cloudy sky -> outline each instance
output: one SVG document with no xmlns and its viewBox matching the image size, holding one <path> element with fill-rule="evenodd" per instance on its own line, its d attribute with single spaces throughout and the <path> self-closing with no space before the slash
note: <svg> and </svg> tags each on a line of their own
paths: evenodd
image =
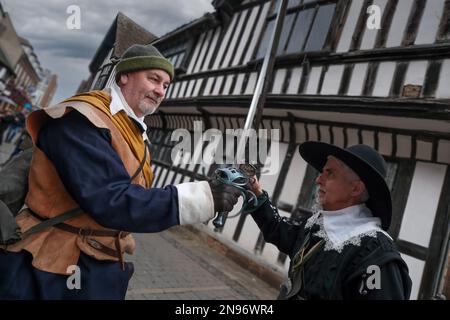
<svg viewBox="0 0 450 320">
<path fill-rule="evenodd" d="M 201 16 L 205 13 L 214 11 L 210 0 L 84 0 L 0 0 L 4 8 L 10 15 L 15 28 L 19 35 L 29 40 L 33 46 L 42 66 L 49 69 L 58 76 L 58 88 L 54 97 L 53 104 L 74 94 L 81 81 L 89 76 L 88 66 L 96 51 L 118 12 L 120 11 L 140 25 L 157 36 L 161 36 L 177 27 Z M 72 5 L 76 5 L 80 7 L 81 30 L 70 30 L 65 26 L 72 13 L 67 13 L 67 8 Z"/>
</svg>

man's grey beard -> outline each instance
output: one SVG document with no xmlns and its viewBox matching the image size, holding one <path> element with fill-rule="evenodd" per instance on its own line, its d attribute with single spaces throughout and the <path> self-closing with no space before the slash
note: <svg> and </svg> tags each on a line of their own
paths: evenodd
<svg viewBox="0 0 450 320">
<path fill-rule="evenodd" d="M 320 200 L 319 193 L 319 188 L 317 188 L 315 193 L 314 196 L 314 201 L 311 209 L 313 213 L 313 214 L 317 213 L 322 210 L 323 210 L 323 208 L 322 204 Z"/>
<path fill-rule="evenodd" d="M 159 105 L 151 109 L 146 107 L 146 105 L 144 101 L 140 101 L 139 105 L 139 109 L 144 115 L 144 117 L 153 114 L 158 109 Z"/>
</svg>

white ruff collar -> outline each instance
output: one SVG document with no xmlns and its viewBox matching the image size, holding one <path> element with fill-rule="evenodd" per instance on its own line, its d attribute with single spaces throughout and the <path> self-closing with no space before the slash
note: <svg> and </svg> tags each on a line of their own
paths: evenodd
<svg viewBox="0 0 450 320">
<path fill-rule="evenodd" d="M 326 240 L 324 251 L 335 250 L 341 252 L 346 245 L 350 244 L 359 246 L 361 242 L 361 238 L 365 236 L 376 237 L 377 232 L 382 232 L 392 240 L 392 239 L 381 227 L 381 220 L 377 217 L 372 216 L 370 209 L 367 208 L 365 204 L 361 204 L 335 211 L 320 211 L 308 219 L 305 228 L 311 228 L 312 225 L 317 224 L 320 226 L 320 230 L 313 235 Z"/>
</svg>

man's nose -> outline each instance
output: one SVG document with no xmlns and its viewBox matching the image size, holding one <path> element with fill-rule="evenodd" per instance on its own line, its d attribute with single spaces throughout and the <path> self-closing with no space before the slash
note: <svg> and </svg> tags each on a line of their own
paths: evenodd
<svg viewBox="0 0 450 320">
<path fill-rule="evenodd" d="M 154 90 L 155 94 L 157 94 L 160 98 L 164 97 L 165 93 L 165 90 L 163 85 L 157 85 Z"/>
<path fill-rule="evenodd" d="M 322 174 L 319 174 L 315 180 L 315 183 L 319 185 L 323 184 L 322 183 Z"/>
</svg>

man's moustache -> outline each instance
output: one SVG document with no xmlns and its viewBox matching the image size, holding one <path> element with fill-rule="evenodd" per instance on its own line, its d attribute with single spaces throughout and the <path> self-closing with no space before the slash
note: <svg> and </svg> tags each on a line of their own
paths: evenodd
<svg viewBox="0 0 450 320">
<path fill-rule="evenodd" d="M 149 98 L 156 101 L 158 103 L 160 103 L 162 99 L 159 97 L 148 94 L 149 95 L 147 95 L 144 97 Z"/>
</svg>

